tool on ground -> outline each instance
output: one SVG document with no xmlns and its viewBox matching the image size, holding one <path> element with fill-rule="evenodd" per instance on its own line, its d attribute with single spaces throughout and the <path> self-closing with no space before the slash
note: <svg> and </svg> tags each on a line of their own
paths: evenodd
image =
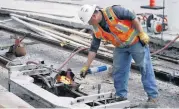
<svg viewBox="0 0 179 109">
<path fill-rule="evenodd" d="M 101 84 L 98 84 L 98 94 L 100 94 L 101 90 Z"/>
<path fill-rule="evenodd" d="M 168 28 L 168 22 L 166 16 L 164 18 L 161 16 L 153 14 L 149 15 L 149 17 L 147 19 L 147 31 L 150 32 L 157 34 L 160 34 L 162 31 L 166 31 Z"/>
<path fill-rule="evenodd" d="M 17 57 L 25 56 L 26 55 L 26 51 L 25 47 L 22 43 L 22 42 L 25 37 L 24 36 L 21 40 L 18 36 L 17 38 L 16 36 L 14 44 L 11 46 L 10 46 L 9 50 L 6 54 L 7 58 L 8 57 L 11 55 L 15 55 Z"/>
</svg>

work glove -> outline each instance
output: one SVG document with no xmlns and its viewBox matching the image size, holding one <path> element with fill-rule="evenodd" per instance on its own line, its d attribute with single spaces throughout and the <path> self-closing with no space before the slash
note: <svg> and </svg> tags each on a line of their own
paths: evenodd
<svg viewBox="0 0 179 109">
<path fill-rule="evenodd" d="M 85 66 L 81 69 L 80 74 L 81 79 L 82 78 L 86 78 L 85 77 L 87 74 L 88 68 L 89 67 Z"/>
<path fill-rule="evenodd" d="M 149 43 L 150 39 L 148 35 L 144 32 L 140 32 L 138 36 L 139 36 L 140 40 L 141 41 L 143 45 L 147 45 Z"/>
</svg>

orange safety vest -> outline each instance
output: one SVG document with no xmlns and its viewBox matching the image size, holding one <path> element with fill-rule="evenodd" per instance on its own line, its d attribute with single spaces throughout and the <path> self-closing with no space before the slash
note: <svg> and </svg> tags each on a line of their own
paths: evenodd
<svg viewBox="0 0 179 109">
<path fill-rule="evenodd" d="M 139 39 L 137 35 L 138 35 L 138 31 L 137 30 L 133 28 L 132 23 L 131 21 L 127 20 L 122 20 L 118 19 L 114 12 L 113 11 L 112 7 L 108 7 L 108 8 L 102 10 L 104 17 L 107 23 L 110 30 L 110 33 L 107 32 L 102 29 L 99 25 L 95 26 L 93 26 L 93 30 L 96 38 L 101 39 L 103 39 L 113 44 L 114 46 L 123 48 L 124 47 L 135 44 L 136 43 L 140 40 Z"/>
</svg>

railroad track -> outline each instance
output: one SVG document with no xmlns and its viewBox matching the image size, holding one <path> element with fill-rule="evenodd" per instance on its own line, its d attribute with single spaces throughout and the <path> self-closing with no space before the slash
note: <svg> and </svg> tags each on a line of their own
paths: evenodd
<svg viewBox="0 0 179 109">
<path fill-rule="evenodd" d="M 175 83 L 179 84 L 177 81 L 178 81 L 179 77 L 179 68 L 177 67 L 179 63 L 179 48 L 175 48 L 169 47 L 169 49 L 165 50 L 162 52 L 156 55 L 154 55 L 152 56 L 153 60 L 154 68 L 156 76 L 160 78 L 161 77 L 166 79 L 164 80 L 173 81 L 173 79 Z M 0 29 L 1 29 L 6 32 L 14 34 L 16 34 L 28 37 L 28 38 L 39 41 L 50 46 L 53 46 L 62 48 L 59 43 L 59 42 L 52 40 L 48 40 L 50 39 L 41 36 L 37 34 L 26 31 L 16 29 L 9 26 L 4 25 L 0 24 Z M 100 53 L 98 53 L 97 56 L 97 58 L 103 60 L 103 61 L 111 63 L 113 61 L 111 56 L 105 56 L 104 54 Z M 152 51 L 156 51 L 157 49 L 162 48 L 162 47 L 153 43 L 149 44 L 151 45 L 150 47 Z M 73 50 L 77 47 L 70 45 L 64 45 L 63 48 L 65 50 Z M 1 56 L 0 60 L 4 62 L 5 60 L 9 60 L 8 59 L 4 57 L 3 59 Z M 88 51 L 83 51 L 82 54 L 87 55 Z M 132 63 L 132 68 L 137 69 L 137 68 L 134 63 L 133 65 Z"/>
<path fill-rule="evenodd" d="M 163 80 L 167 80 L 167 81 L 175 83 L 176 86 L 176 84 L 179 85 L 177 84 L 178 78 L 176 77 L 172 77 L 174 76 L 169 74 L 169 71 L 166 70 L 166 66 L 170 64 L 167 69 L 173 71 L 177 71 L 175 70 L 179 71 L 176 66 L 179 64 L 176 64 L 172 62 L 171 62 L 161 59 L 154 57 L 152 59 L 154 62 L 154 67 L 155 73 L 157 78 L 159 78 Z M 0 61 L 1 63 L 2 61 L 5 68 L 5 64 L 10 61 L 12 60 L 3 56 L 0 56 Z M 105 62 L 110 63 L 113 61 L 111 60 L 113 59 L 109 58 L 105 60 Z M 132 68 L 137 69 L 137 68 L 134 63 L 132 66 Z M 104 57 L 102 58 L 103 57 L 98 56 L 100 57 L 99 60 L 100 60 L 100 58 L 102 59 L 106 57 Z M 164 63 L 163 65 L 158 64 L 160 63 Z M 79 93 L 76 93 L 76 95 L 79 95 Z M 65 50 L 69 50 L 67 49 L 62 49 Z M 32 46 L 34 45 L 30 45 L 28 46 Z M 137 106 L 136 104 L 133 106 Z M 166 61 L 168 63 L 165 63 Z M 86 53 L 81 53 L 84 54 Z M 56 46 L 58 47 L 60 46 Z M 57 49 L 59 48 L 55 48 Z M 74 91 L 73 93 L 75 93 Z M 132 106 L 131 108 L 133 108 Z M 156 63 L 157 62 L 159 63 Z"/>
<path fill-rule="evenodd" d="M 178 65 L 178 61 L 176 59 L 168 57 L 169 56 L 154 55 L 152 58 L 153 62 L 152 60 L 154 66 L 154 70 L 157 78 L 164 80 L 166 80 L 170 82 L 172 82 L 178 85 L 179 85 L 179 81 L 178 83 L 179 77 L 179 68 L 177 67 Z M 102 59 L 104 61 L 108 63 L 112 64 L 112 58 L 103 56 L 97 55 L 97 57 L 100 61 Z M 3 56 L 0 56 L 0 61 L 4 66 L 4 68 L 6 64 L 12 60 L 8 58 Z M 133 63 L 132 66 L 133 69 L 137 69 L 138 70 L 137 66 Z M 86 52 L 82 52 L 82 54 L 86 55 L 87 54 Z M 67 50 L 69 49 L 65 49 L 63 50 Z"/>
<path fill-rule="evenodd" d="M 154 68 L 155 73 L 156 77 L 162 80 L 166 80 L 166 81 L 174 83 L 175 85 L 179 85 L 179 76 L 177 76 L 179 71 L 178 65 L 178 61 L 176 57 L 168 56 L 161 54 L 156 54 L 158 55 L 153 55 L 152 57 Z M 30 33 L 22 31 L 16 31 L 15 29 L 8 27 L 8 28 L 1 28 L 1 26 L 0 24 L 0 28 L 3 29 L 3 32 L 7 32 L 8 33 L 22 35 L 22 36 L 27 35 L 28 39 L 35 41 L 41 42 L 36 45 L 42 43 L 50 47 L 53 47 L 58 50 L 59 49 L 63 49 L 65 51 L 71 51 L 75 49 L 75 47 L 74 46 L 70 46 L 64 45 L 66 46 L 61 47 L 58 42 L 47 39 L 44 37 L 39 37 L 39 35 L 32 33 Z M 97 57 L 98 60 L 105 62 L 109 64 L 112 64 L 112 58 L 101 54 L 98 54 Z M 0 56 L 0 63 L 5 67 L 6 63 L 12 60 L 8 58 L 3 56 Z M 80 55 L 84 55 L 86 56 L 88 52 L 86 51 L 82 51 L 84 52 L 80 52 Z M 138 69 L 134 63 L 133 62 L 132 67 L 134 69 Z M 34 45 L 32 44 L 33 45 L 28 45 L 28 49 L 29 48 Z M 170 52 L 170 48 L 169 50 L 165 50 L 165 52 Z M 78 93 L 75 95 L 79 95 Z M 36 44 L 35 42 L 34 44 Z M 159 48 L 161 48 L 160 46 Z"/>
</svg>

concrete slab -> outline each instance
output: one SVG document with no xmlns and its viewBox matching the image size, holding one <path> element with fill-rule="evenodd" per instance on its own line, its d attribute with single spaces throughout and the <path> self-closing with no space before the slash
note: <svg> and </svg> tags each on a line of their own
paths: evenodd
<svg viewBox="0 0 179 109">
<path fill-rule="evenodd" d="M 0 85 L 0 108 L 33 108 L 33 107 L 24 101 L 23 100 L 12 93 L 7 91 L 7 89 L 6 89 Z"/>
<path fill-rule="evenodd" d="M 3 92 L 7 92 L 7 89 L 0 85 L 0 93 Z"/>
<path fill-rule="evenodd" d="M 66 97 L 59 97 L 49 92 L 44 89 L 43 89 L 36 85 L 30 82 L 25 81 L 27 80 L 23 80 L 16 78 L 12 78 L 11 81 L 12 81 L 12 85 L 13 85 L 19 88 L 29 95 L 31 95 L 35 98 L 38 98 L 45 101 L 42 101 L 52 105 L 52 107 L 56 107 L 61 108 L 69 107 L 71 102 L 73 99 L 74 98 Z"/>
</svg>

